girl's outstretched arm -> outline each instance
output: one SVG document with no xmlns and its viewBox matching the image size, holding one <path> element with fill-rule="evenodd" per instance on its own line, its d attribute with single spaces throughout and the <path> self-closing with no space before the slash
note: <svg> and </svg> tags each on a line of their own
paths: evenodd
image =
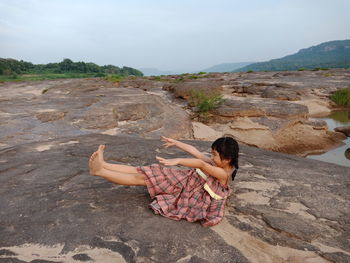
<svg viewBox="0 0 350 263">
<path fill-rule="evenodd" d="M 204 161 L 199 159 L 189 158 L 181 158 L 167 159 L 160 157 L 156 156 L 156 159 L 162 164 L 168 166 L 180 165 L 189 167 L 194 168 L 198 168 L 200 169 L 206 174 L 214 177 L 224 184 L 227 180 L 227 176 L 226 172 L 222 168 L 214 166 Z"/>
<path fill-rule="evenodd" d="M 161 136 L 163 142 L 164 141 L 165 142 L 164 145 L 166 148 L 173 146 L 175 146 L 184 151 L 190 154 L 194 157 L 199 159 L 207 163 L 212 163 L 212 160 L 207 156 L 200 152 L 198 149 L 191 145 L 181 142 L 177 140 L 173 139 L 163 136 Z"/>
</svg>

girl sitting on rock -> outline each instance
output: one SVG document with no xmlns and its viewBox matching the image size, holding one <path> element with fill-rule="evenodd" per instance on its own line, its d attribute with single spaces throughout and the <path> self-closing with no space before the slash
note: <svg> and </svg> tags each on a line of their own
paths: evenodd
<svg viewBox="0 0 350 263">
<path fill-rule="evenodd" d="M 157 156 L 156 158 L 160 164 L 153 164 L 149 166 L 133 167 L 133 166 L 114 164 L 105 162 L 103 157 L 105 146 L 101 144 L 97 151 L 93 153 L 89 161 L 90 171 L 92 175 L 100 176 L 114 183 L 122 185 L 130 185 L 134 186 L 139 185 L 146 186 L 153 201 L 150 206 L 156 214 L 160 214 L 168 218 L 176 220 L 185 219 L 190 222 L 199 221 L 205 226 L 212 226 L 220 222 L 224 215 L 224 210 L 225 202 L 231 191 L 229 187 L 229 177 L 233 180 L 238 168 L 238 159 L 239 147 L 237 141 L 230 137 L 223 137 L 216 140 L 212 145 L 212 154 L 211 158 L 207 157 L 193 146 L 167 137 L 162 137 L 166 147 L 175 146 L 190 154 L 196 158 L 183 158 L 165 159 Z M 165 166 L 175 166 L 176 164 L 190 168 L 185 169 L 181 169 Z"/>
</svg>

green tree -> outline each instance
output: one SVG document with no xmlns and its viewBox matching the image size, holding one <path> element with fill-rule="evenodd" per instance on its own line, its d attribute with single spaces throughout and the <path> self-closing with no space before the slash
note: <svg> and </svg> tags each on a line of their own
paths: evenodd
<svg viewBox="0 0 350 263">
<path fill-rule="evenodd" d="M 60 61 L 59 66 L 62 72 L 70 72 L 72 70 L 73 66 L 73 61 L 67 58 L 66 58 L 61 62 Z"/>
</svg>

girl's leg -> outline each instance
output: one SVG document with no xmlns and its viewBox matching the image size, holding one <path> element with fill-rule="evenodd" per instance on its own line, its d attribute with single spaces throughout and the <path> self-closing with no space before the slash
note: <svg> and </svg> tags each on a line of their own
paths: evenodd
<svg viewBox="0 0 350 263">
<path fill-rule="evenodd" d="M 146 186 L 145 180 L 145 176 L 143 174 L 137 173 L 125 173 L 114 171 L 108 170 L 103 167 L 98 157 L 98 152 L 96 152 L 92 154 L 92 155 L 89 162 L 90 172 L 90 174 L 100 176 L 116 184 L 134 186 L 141 185 Z"/>
<path fill-rule="evenodd" d="M 136 168 L 132 166 L 127 165 L 113 164 L 105 162 L 104 157 L 104 153 L 105 145 L 100 145 L 97 152 L 100 163 L 102 163 L 103 168 L 107 169 L 108 170 L 118 172 L 132 174 L 138 174 L 138 172 Z"/>
</svg>

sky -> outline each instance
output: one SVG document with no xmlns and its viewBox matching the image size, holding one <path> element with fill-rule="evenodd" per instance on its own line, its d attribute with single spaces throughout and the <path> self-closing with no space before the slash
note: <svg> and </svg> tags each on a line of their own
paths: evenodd
<svg viewBox="0 0 350 263">
<path fill-rule="evenodd" d="M 0 0 L 0 57 L 29 61 L 35 64 L 44 64 L 52 62 L 61 62 L 65 57 L 75 61 L 93 62 L 99 65 L 127 66 L 137 68 L 156 68 L 162 70 L 176 70 L 181 69 L 198 70 L 222 63 L 251 62 L 265 61 L 295 53 L 299 50 L 328 41 L 350 39 L 350 0 L 199 0 L 40 0 Z"/>
</svg>

